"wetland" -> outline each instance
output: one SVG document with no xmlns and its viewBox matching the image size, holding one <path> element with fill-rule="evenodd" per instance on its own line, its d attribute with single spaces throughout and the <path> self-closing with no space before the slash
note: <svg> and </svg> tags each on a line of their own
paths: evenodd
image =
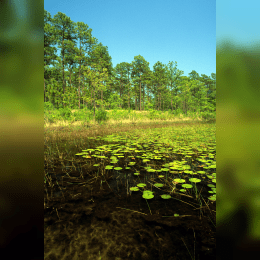
<svg viewBox="0 0 260 260">
<path fill-rule="evenodd" d="M 44 245 L 45 259 L 96 259 L 100 260 L 129 259 L 169 260 L 178 259 L 216 259 L 216 126 L 215 122 L 206 122 L 202 120 L 189 119 L 161 120 L 139 120 L 137 115 L 136 120 L 128 122 L 120 120 L 108 121 L 96 124 L 51 124 L 45 125 L 44 164 L 44 220 L 45 232 Z"/>
</svg>

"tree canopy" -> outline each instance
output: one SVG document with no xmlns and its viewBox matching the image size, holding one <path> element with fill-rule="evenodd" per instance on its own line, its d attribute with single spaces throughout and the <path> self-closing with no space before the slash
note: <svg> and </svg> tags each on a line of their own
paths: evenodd
<svg viewBox="0 0 260 260">
<path fill-rule="evenodd" d="M 164 64 L 159 61 L 153 65 L 153 70 L 151 71 L 148 63 L 142 55 L 136 55 L 131 63 L 122 62 L 113 67 L 112 60 L 107 47 L 100 42 L 92 34 L 92 29 L 86 24 L 82 22 L 75 23 L 67 16 L 63 13 L 59 12 L 52 18 L 49 12 L 45 10 L 44 13 L 44 102 L 50 102 L 56 108 L 60 108 L 67 107 L 80 109 L 84 107 L 91 109 L 98 107 L 102 107 L 107 109 L 114 108 L 120 108 L 140 110 L 154 109 L 161 110 L 169 110 L 179 112 L 186 114 L 189 112 L 216 112 L 216 74 L 212 73 L 208 76 L 204 74 L 199 75 L 194 69 L 186 76 L 182 76 L 184 71 L 177 69 L 177 62 L 169 61 L 169 64 Z M 58 49 L 60 52 L 59 56 L 57 53 Z"/>
</svg>

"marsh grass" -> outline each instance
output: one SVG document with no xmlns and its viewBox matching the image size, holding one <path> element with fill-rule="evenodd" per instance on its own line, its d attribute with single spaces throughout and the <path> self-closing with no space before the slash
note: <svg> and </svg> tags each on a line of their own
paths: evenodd
<svg viewBox="0 0 260 260">
<path fill-rule="evenodd" d="M 190 116 L 186 116 L 180 113 L 178 116 L 174 116 L 167 111 L 163 112 L 156 112 L 154 116 L 150 115 L 151 113 L 148 111 L 133 111 L 129 112 L 125 110 L 114 111 L 112 110 L 105 110 L 108 114 L 109 118 L 107 124 L 115 126 L 116 125 L 128 125 L 135 124 L 139 122 L 150 124 L 150 123 L 155 124 L 155 123 L 159 124 L 163 121 L 168 123 L 177 122 L 192 122 L 195 120 L 201 122 L 202 118 L 197 114 Z M 92 127 L 90 126 L 100 125 L 93 118 L 89 119 L 86 117 L 82 120 L 77 120 L 77 117 L 73 116 L 76 113 L 80 113 L 82 116 L 86 110 L 72 109 L 72 116 L 70 120 L 61 118 L 54 121 L 46 119 L 45 123 L 45 127 L 49 128 L 53 128 L 63 126 L 81 127 L 83 126 Z M 54 110 L 51 112 L 55 114 Z"/>
<path fill-rule="evenodd" d="M 153 120 L 148 117 L 149 113 L 136 113 L 129 119 L 123 119 L 128 115 L 121 112 L 121 119 L 111 110 L 114 118 L 100 124 L 89 120 L 85 125 L 80 122 L 74 125 L 66 120 L 61 124 L 57 122 L 45 126 L 45 169 L 44 176 L 45 198 L 45 254 L 47 259 L 112 259 L 118 257 L 124 259 L 168 259 L 172 255 L 178 255 L 177 259 L 210 259 L 215 255 L 216 162 L 215 123 L 206 123 L 200 119 L 165 117 Z"/>
</svg>

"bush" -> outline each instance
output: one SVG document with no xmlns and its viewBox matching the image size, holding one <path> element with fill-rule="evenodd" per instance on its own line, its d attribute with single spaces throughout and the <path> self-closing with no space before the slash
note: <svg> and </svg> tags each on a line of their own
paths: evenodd
<svg viewBox="0 0 260 260">
<path fill-rule="evenodd" d="M 163 111 L 157 110 L 150 110 L 150 112 L 148 116 L 149 119 L 152 120 L 160 119 L 161 120 L 165 120 L 166 118 L 166 116 L 161 112 Z"/>
<path fill-rule="evenodd" d="M 76 111 L 73 113 L 73 117 L 75 121 L 82 121 L 83 117 L 83 113 L 78 111 Z"/>
<path fill-rule="evenodd" d="M 212 121 L 216 120 L 216 114 L 215 113 L 205 112 L 201 112 L 202 119 L 208 121 Z"/>
<path fill-rule="evenodd" d="M 148 116 L 149 119 L 152 120 L 156 119 L 157 116 L 158 118 L 158 114 L 156 110 L 149 110 L 150 112 Z"/>
<path fill-rule="evenodd" d="M 170 109 L 168 109 L 168 114 L 170 115 L 174 115 L 175 113 L 175 111 Z"/>
<path fill-rule="evenodd" d="M 54 110 L 54 107 L 52 103 L 48 101 L 49 102 L 44 102 L 44 112 L 45 110 L 48 111 Z"/>
<path fill-rule="evenodd" d="M 44 116 L 44 122 L 47 123 L 54 123 L 57 119 L 57 117 L 55 113 L 45 113 Z"/>
<path fill-rule="evenodd" d="M 60 108 L 59 111 L 59 115 L 64 119 L 70 120 L 68 119 L 70 119 L 72 114 L 70 109 L 68 108 Z"/>
<path fill-rule="evenodd" d="M 98 109 L 95 115 L 95 120 L 99 121 L 97 122 L 99 123 L 103 121 L 107 121 L 108 119 L 107 115 L 107 111 L 103 110 L 105 109 L 100 109 L 99 111 Z"/>
</svg>

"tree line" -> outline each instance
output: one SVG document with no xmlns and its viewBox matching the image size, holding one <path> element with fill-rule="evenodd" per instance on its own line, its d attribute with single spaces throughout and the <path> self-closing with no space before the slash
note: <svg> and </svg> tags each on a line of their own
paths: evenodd
<svg viewBox="0 0 260 260">
<path fill-rule="evenodd" d="M 75 23 L 67 16 L 59 11 L 53 18 L 48 11 L 44 10 L 44 101 L 50 103 L 56 108 L 63 108 L 67 107 L 71 109 L 77 108 L 81 109 L 85 107 L 89 109 L 101 108 L 110 109 L 120 108 L 124 109 L 147 110 L 149 109 L 178 111 L 187 115 L 187 112 L 216 112 L 216 74 L 212 72 L 210 77 L 204 74 L 199 75 L 194 69 L 189 73 L 189 77 L 181 76 L 185 73 L 177 68 L 177 62 L 170 61 L 168 64 L 164 64 L 159 61 L 155 63 L 152 71 L 149 67 L 149 63 L 140 55 L 135 56 L 131 63 L 126 62 L 122 62 L 113 67 L 111 57 L 108 51 L 108 47 L 98 42 L 98 39 L 92 36 L 92 29 L 86 24 L 82 22 Z M 56 55 L 59 48 L 61 55 Z"/>
</svg>

